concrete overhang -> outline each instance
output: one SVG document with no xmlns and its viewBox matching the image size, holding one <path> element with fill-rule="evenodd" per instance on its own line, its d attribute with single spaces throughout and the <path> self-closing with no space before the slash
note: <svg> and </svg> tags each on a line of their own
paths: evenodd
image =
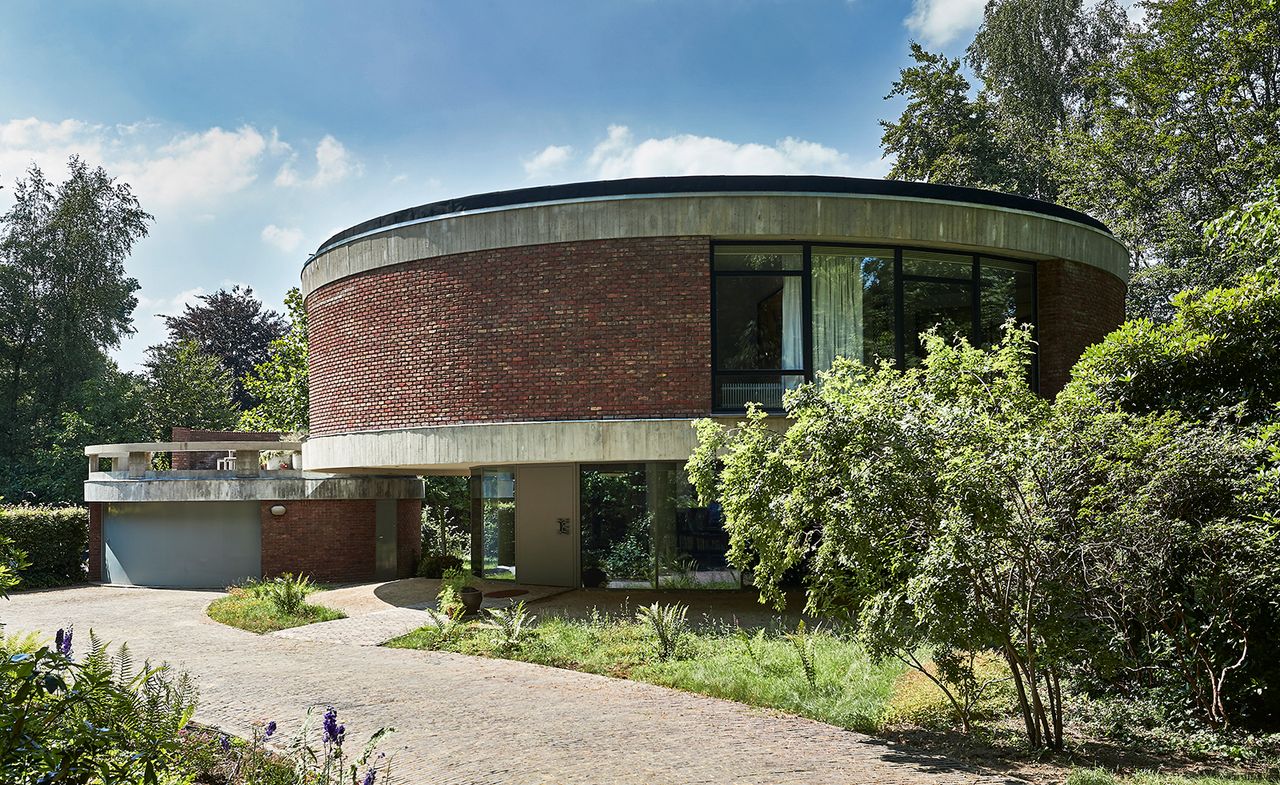
<svg viewBox="0 0 1280 785">
<path fill-rule="evenodd" d="M 1127 281 L 1130 258 L 1124 245 L 1093 219 L 1054 204 L 973 189 L 894 183 L 891 188 L 869 188 L 885 181 L 858 181 L 852 178 L 806 178 L 831 182 L 831 189 L 855 183 L 844 192 L 813 190 L 786 192 L 787 177 L 756 179 L 779 190 L 663 193 L 660 182 L 644 193 L 627 193 L 624 188 L 599 196 L 521 203 L 499 202 L 490 207 L 471 206 L 472 198 L 416 208 L 371 221 L 333 237 L 309 259 L 302 272 L 303 297 L 332 282 L 388 266 L 452 254 L 550 243 L 630 238 L 684 236 L 726 240 L 776 240 L 913 246 L 992 254 L 1029 260 L 1067 259 L 1096 267 Z M 529 189 L 528 199 L 537 199 L 541 189 Z M 673 183 L 686 178 L 651 178 Z"/>
<path fill-rule="evenodd" d="M 461 474 L 480 466 L 558 463 L 602 463 L 688 460 L 697 443 L 692 418 L 667 419 L 505 422 L 369 431 L 327 436 L 312 436 L 305 444 L 303 462 L 309 467 L 328 471 L 357 472 L 363 467 L 376 467 L 376 471 L 401 470 L 429 474 Z M 788 421 L 781 416 L 772 419 L 782 428 Z M 731 425 L 741 418 L 715 418 Z"/>
<path fill-rule="evenodd" d="M 85 502 L 125 503 L 130 502 L 190 502 L 213 501 L 395 499 L 419 499 L 424 497 L 424 483 L 416 477 L 355 476 L 336 476 L 324 473 L 280 470 L 249 478 L 235 476 L 232 472 L 197 471 L 175 472 L 148 472 L 144 477 L 130 477 L 124 472 L 92 472 L 84 485 Z"/>
</svg>

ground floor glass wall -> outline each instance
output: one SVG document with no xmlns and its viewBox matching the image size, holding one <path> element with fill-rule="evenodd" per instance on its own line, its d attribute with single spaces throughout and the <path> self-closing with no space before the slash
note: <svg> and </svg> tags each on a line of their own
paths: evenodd
<svg viewBox="0 0 1280 785">
<path fill-rule="evenodd" d="M 484 469 L 475 471 L 471 476 L 472 516 L 472 573 L 489 579 L 516 580 L 515 527 L 515 473 L 507 469 Z"/>
<path fill-rule="evenodd" d="M 680 462 L 650 462 L 646 463 L 581 465 L 580 470 L 580 559 L 583 585 L 618 588 L 740 588 L 740 575 L 729 567 L 725 559 L 728 542 L 718 507 L 700 507 Z"/>
</svg>

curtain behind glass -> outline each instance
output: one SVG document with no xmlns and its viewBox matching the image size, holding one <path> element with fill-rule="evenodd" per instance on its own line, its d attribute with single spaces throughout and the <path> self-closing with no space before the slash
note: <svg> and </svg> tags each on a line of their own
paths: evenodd
<svg viewBox="0 0 1280 785">
<path fill-rule="evenodd" d="M 863 306 L 860 255 L 840 254 L 821 254 L 814 252 L 812 259 L 813 334 L 815 371 L 828 370 L 837 355 L 863 361 L 862 328 Z"/>
<path fill-rule="evenodd" d="M 783 294 L 783 309 L 781 367 L 787 370 L 804 369 L 803 350 L 803 280 L 796 276 L 790 276 L 785 279 Z"/>
</svg>

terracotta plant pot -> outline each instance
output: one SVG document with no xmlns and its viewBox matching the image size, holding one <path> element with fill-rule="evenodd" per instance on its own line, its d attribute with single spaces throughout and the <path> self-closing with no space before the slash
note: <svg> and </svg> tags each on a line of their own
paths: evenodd
<svg viewBox="0 0 1280 785">
<path fill-rule="evenodd" d="M 468 586 L 461 589 L 459 593 L 460 598 L 468 613 L 474 613 L 479 610 L 483 601 L 483 593 L 477 588 Z"/>
</svg>

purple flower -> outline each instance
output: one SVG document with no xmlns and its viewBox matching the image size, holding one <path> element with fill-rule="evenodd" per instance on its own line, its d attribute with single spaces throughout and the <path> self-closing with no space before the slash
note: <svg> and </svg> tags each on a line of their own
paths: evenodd
<svg viewBox="0 0 1280 785">
<path fill-rule="evenodd" d="M 366 773 L 362 783 L 362 785 L 374 785 L 376 777 L 376 772 L 373 768 L 369 768 Z"/>
<path fill-rule="evenodd" d="M 268 722 L 265 727 L 265 737 L 269 738 L 276 732 L 277 728 L 277 724 L 274 720 Z"/>
<path fill-rule="evenodd" d="M 220 742 L 221 748 L 224 753 L 228 753 L 230 751 L 231 745 L 230 739 L 227 735 L 223 735 Z"/>
<path fill-rule="evenodd" d="M 60 628 L 57 632 L 55 638 L 55 647 L 60 654 L 67 657 L 71 656 L 72 647 L 73 627 L 69 625 L 65 630 Z"/>
<path fill-rule="evenodd" d="M 335 708 L 329 707 L 324 716 L 323 723 L 324 742 L 327 744 L 333 744 L 336 746 L 341 746 L 345 732 L 345 725 L 339 725 L 337 722 L 337 712 Z"/>
</svg>

